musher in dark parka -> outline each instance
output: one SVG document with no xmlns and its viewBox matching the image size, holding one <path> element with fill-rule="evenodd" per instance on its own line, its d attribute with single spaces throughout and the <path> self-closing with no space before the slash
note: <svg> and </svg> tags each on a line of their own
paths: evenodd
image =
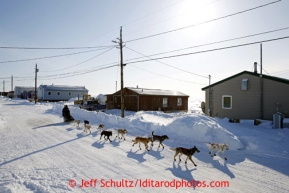
<svg viewBox="0 0 289 193">
<path fill-rule="evenodd" d="M 70 115 L 70 111 L 67 105 L 64 105 L 64 108 L 62 110 L 62 115 L 64 119 L 64 122 L 70 122 L 74 121 L 74 118 Z"/>
</svg>

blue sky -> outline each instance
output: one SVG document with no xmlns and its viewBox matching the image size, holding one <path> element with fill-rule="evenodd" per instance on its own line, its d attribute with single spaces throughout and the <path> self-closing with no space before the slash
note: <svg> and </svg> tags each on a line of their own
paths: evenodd
<svg viewBox="0 0 289 193">
<path fill-rule="evenodd" d="M 149 59 L 145 56 L 187 48 L 289 27 L 289 1 L 259 0 L 146 0 L 141 1 L 125 0 L 82 1 L 70 0 L 57 1 L 53 0 L 45 1 L 31 0 L 27 1 L 3 0 L 0 4 L 0 47 L 25 47 L 50 48 L 117 46 L 111 41 L 119 39 L 121 25 L 123 32 L 123 40 L 125 44 L 123 51 L 124 62 L 128 64 L 124 67 L 124 86 L 182 91 L 192 98 L 204 99 L 204 93 L 201 89 L 209 84 L 208 75 L 212 76 L 211 82 L 213 83 L 243 71 L 252 71 L 254 61 L 260 63 L 260 44 L 234 48 L 153 61 L 134 63 L 128 63 L 133 61 Z M 39 68 L 38 79 L 38 85 L 47 84 L 86 86 L 90 94 L 95 95 L 113 93 L 120 88 L 120 66 L 99 69 L 120 63 L 119 48 L 105 47 L 91 49 L 0 49 L 0 92 L 3 91 L 3 80 L 5 80 L 5 91 L 11 90 L 11 74 L 14 78 L 13 86 L 34 86 L 34 71 L 36 62 Z M 263 73 L 289 79 L 289 38 L 263 43 Z M 178 51 L 150 57 L 162 57 L 208 50 L 289 36 L 289 29 L 247 38 Z M 277 2 L 253 10 L 216 20 L 215 19 L 233 14 L 267 4 L 273 2 Z M 144 39 L 134 40 L 168 31 L 172 32 Z M 40 59 L 34 59 L 60 55 L 68 56 Z M 195 25 L 195 26 L 175 31 L 172 30 Z M 91 51 L 79 54 L 71 54 L 85 51 Z M 128 59 L 143 57 L 135 60 Z"/>
</svg>

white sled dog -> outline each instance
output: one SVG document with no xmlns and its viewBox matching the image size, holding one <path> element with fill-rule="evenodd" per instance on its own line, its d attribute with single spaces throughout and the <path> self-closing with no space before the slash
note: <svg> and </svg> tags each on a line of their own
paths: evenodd
<svg viewBox="0 0 289 193">
<path fill-rule="evenodd" d="M 226 156 L 225 158 L 225 154 L 224 152 L 225 150 L 229 150 L 229 148 L 227 144 L 223 143 L 224 144 L 212 143 L 208 143 L 208 147 L 210 151 L 209 154 L 211 154 L 212 157 L 217 155 L 218 157 L 219 152 L 222 152 L 223 154 L 224 159 L 227 160 Z M 213 152 L 216 151 L 216 152 L 213 156 Z"/>
</svg>

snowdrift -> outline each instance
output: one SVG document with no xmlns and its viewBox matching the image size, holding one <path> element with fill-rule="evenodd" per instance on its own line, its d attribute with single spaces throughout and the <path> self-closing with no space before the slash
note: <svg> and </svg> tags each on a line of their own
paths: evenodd
<svg viewBox="0 0 289 193">
<path fill-rule="evenodd" d="M 219 125 L 217 120 L 201 114 L 191 113 L 164 113 L 160 111 L 149 111 L 131 112 L 125 111 L 126 118 L 120 118 L 120 110 L 109 110 L 105 113 L 99 112 L 91 112 L 79 109 L 77 106 L 71 105 L 69 107 L 72 116 L 76 119 L 83 121 L 84 119 L 89 120 L 91 125 L 105 124 L 105 129 L 109 130 L 113 130 L 122 128 L 126 128 L 131 135 L 139 136 L 151 136 L 151 132 L 154 131 L 156 135 L 163 135 L 165 134 L 169 136 L 171 140 L 176 140 L 183 139 L 187 141 L 207 143 L 210 142 L 223 143 L 227 143 L 232 151 L 242 149 L 246 146 L 239 140 L 240 139 L 225 128 Z M 61 116 L 62 109 L 64 104 L 58 104 L 60 103 L 52 105 L 51 113 Z"/>
</svg>

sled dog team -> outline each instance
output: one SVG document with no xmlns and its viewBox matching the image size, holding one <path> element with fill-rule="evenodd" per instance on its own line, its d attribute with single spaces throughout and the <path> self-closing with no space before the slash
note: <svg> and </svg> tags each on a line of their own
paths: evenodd
<svg viewBox="0 0 289 193">
<path fill-rule="evenodd" d="M 164 150 L 164 148 L 163 141 L 170 138 L 166 135 L 154 135 L 154 131 L 152 131 L 152 137 L 141 137 L 137 136 L 134 140 L 131 140 L 134 142 L 132 146 L 133 146 L 138 143 L 139 143 L 139 147 L 141 151 L 141 148 L 140 143 L 144 144 L 146 150 L 149 151 L 148 147 L 148 143 L 151 142 L 151 146 L 153 146 L 153 142 L 155 141 L 159 141 L 159 145 L 158 147 L 162 146 Z M 198 153 L 200 152 L 195 145 L 193 148 L 186 148 L 182 147 L 170 148 L 171 150 L 175 151 L 174 160 L 175 162 L 176 160 L 176 156 L 179 155 L 179 160 L 181 163 L 181 155 L 183 155 L 187 156 L 185 163 L 186 165 L 188 159 L 195 165 L 193 166 L 197 166 L 194 162 L 191 157 L 192 157 L 194 153 Z M 227 160 L 225 156 L 225 150 L 229 150 L 229 148 L 227 144 L 223 143 L 224 144 L 214 143 L 208 143 L 207 145 L 210 151 L 209 153 L 212 157 L 214 156 L 218 156 L 219 152 L 222 152 L 223 154 L 224 159 Z M 104 130 L 104 124 L 99 124 L 97 130 L 102 129 L 100 139 L 104 136 L 104 139 L 107 140 L 111 141 L 109 137 L 112 136 L 112 131 L 108 131 Z M 125 139 L 124 135 L 127 133 L 127 129 L 118 129 L 116 138 L 121 139 Z M 85 120 L 84 121 L 84 132 L 89 132 L 91 135 L 91 126 L 89 125 L 89 121 Z M 79 127 L 80 121 L 81 120 L 74 120 L 73 122 L 75 126 Z M 216 151 L 215 155 L 213 152 Z"/>
</svg>

